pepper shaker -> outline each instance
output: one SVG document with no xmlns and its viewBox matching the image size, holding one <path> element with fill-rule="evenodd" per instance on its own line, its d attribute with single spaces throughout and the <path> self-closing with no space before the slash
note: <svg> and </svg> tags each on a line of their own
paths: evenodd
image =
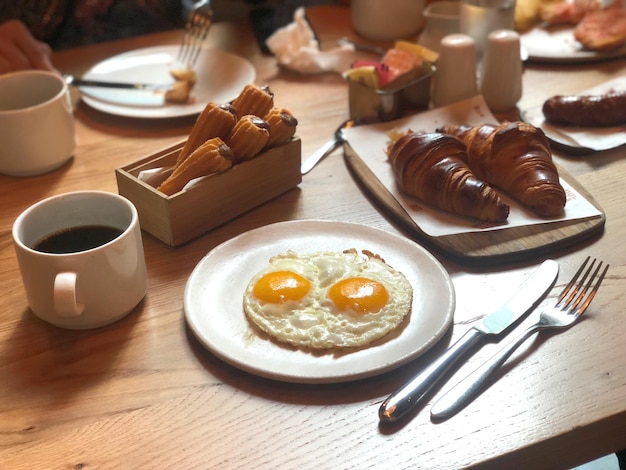
<svg viewBox="0 0 626 470">
<path fill-rule="evenodd" d="M 512 30 L 501 29 L 491 32 L 488 37 L 487 46 L 481 67 L 480 90 L 490 110 L 494 112 L 506 112 L 514 109 L 522 94 L 522 65 L 520 49 L 520 38 L 518 33 Z"/>
</svg>

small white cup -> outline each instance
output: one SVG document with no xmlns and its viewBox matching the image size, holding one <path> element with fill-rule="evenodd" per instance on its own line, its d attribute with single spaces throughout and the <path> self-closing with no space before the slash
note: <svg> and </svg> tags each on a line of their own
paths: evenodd
<svg viewBox="0 0 626 470">
<path fill-rule="evenodd" d="M 480 90 L 490 110 L 496 112 L 510 111 L 515 108 L 522 95 L 522 63 L 520 49 L 520 38 L 518 33 L 512 30 L 496 30 L 489 34 L 487 47 L 481 68 Z"/>
<path fill-rule="evenodd" d="M 461 34 L 453 34 L 444 37 L 441 41 L 440 56 L 437 62 L 437 68 L 433 82 L 432 101 L 435 106 L 439 107 L 469 98 L 478 94 L 476 78 L 476 55 L 474 42 L 471 37 Z"/>
<path fill-rule="evenodd" d="M 29 70 L 0 75 L 0 173 L 11 176 L 33 176 L 49 172 L 61 166 L 73 156 L 76 145 L 75 131 L 71 99 L 67 85 L 61 77 L 51 72 Z"/>
<path fill-rule="evenodd" d="M 353 28 L 357 33 L 366 38 L 374 40 L 395 40 L 409 37 L 418 33 L 424 25 L 423 13 L 425 0 L 352 0 L 351 11 Z"/>
<path fill-rule="evenodd" d="M 100 327 L 114 322 L 131 312 L 146 294 L 147 278 L 141 232 L 136 209 L 130 201 L 114 193 L 95 191 L 78 191 L 50 197 L 33 205 L 22 213 L 15 221 L 12 232 L 15 249 L 29 305 L 32 311 L 43 320 L 57 326 L 69 329 L 84 329 Z M 40 241 L 70 228 L 82 226 L 106 226 L 118 229 L 121 234 L 107 242 L 100 242 L 93 248 L 80 251 L 46 252 L 36 249 Z"/>
</svg>

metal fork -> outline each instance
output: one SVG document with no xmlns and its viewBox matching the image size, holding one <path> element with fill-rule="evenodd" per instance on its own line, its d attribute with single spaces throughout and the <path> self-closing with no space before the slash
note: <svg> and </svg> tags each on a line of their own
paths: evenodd
<svg viewBox="0 0 626 470">
<path fill-rule="evenodd" d="M 207 36 L 213 21 L 213 11 L 208 0 L 202 0 L 195 3 L 194 7 L 190 14 L 185 27 L 185 31 L 181 45 L 179 49 L 177 60 L 182 65 L 190 68 L 194 66 L 201 51 L 202 45 Z"/>
<path fill-rule="evenodd" d="M 539 330 L 567 328 L 575 323 L 587 309 L 595 296 L 607 272 L 609 265 L 599 274 L 603 264 L 601 260 L 593 272 L 596 259 L 593 260 L 580 280 L 577 281 L 591 258 L 587 257 L 573 277 L 560 294 L 555 305 L 542 311 L 537 323 L 529 327 L 513 341 L 502 348 L 493 356 L 450 390 L 434 403 L 431 409 L 431 417 L 435 420 L 445 419 L 453 415 L 466 405 L 478 392 L 485 382 L 502 366 L 515 350 L 533 334 Z M 591 287 L 595 279 L 595 285 Z"/>
</svg>

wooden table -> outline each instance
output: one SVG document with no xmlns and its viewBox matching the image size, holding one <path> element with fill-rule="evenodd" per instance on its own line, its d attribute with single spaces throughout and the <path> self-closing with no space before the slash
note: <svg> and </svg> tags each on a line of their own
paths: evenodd
<svg viewBox="0 0 626 470">
<path fill-rule="evenodd" d="M 175 250 L 145 233 L 144 240 L 150 288 L 145 301 L 130 315 L 111 326 L 91 331 L 66 331 L 37 320 L 27 305 L 11 240 L 10 228 L 20 212 L 43 197 L 74 190 L 95 189 L 117 192 L 114 170 L 184 139 L 195 118 L 141 121 L 103 114 L 79 102 L 76 111 L 79 145 L 72 163 L 48 175 L 25 179 L 0 176 L 0 282 L 3 288 L 0 321 L 0 468 L 455 468 L 473 466 L 488 468 L 567 468 L 626 447 L 626 356 L 623 331 L 626 325 L 623 278 L 626 274 L 626 206 L 623 201 L 626 166 L 623 149 L 586 156 L 557 155 L 555 159 L 587 188 L 606 212 L 607 222 L 603 234 L 575 248 L 554 253 L 561 266 L 560 287 L 588 253 L 612 263 L 609 273 L 584 322 L 562 335 L 532 339 L 487 391 L 454 418 L 436 425 L 430 421 L 427 407 L 397 428 L 379 427 L 377 412 L 383 398 L 434 359 L 476 319 L 501 303 L 540 260 L 497 268 L 468 269 L 436 254 L 453 278 L 457 301 L 454 326 L 444 339 L 417 360 L 390 373 L 352 383 L 328 385 L 297 385 L 259 378 L 225 364 L 204 349 L 186 327 L 183 310 L 183 291 L 190 272 L 208 251 L 239 233 L 275 222 L 294 219 L 346 220 L 397 233 L 404 233 L 373 204 L 348 171 L 338 151 L 310 172 L 298 188 Z M 329 139 L 336 125 L 347 117 L 347 88 L 342 78 L 334 74 L 301 76 L 278 68 L 273 57 L 261 55 L 248 24 L 218 23 L 210 34 L 211 45 L 241 54 L 251 60 L 258 72 L 258 83 L 271 85 L 278 103 L 297 115 L 304 156 Z M 527 65 L 524 75 L 524 95 L 519 107 L 540 103 L 555 92 L 574 93 L 626 73 L 626 61 L 574 66 Z M 180 31 L 176 31 L 60 52 L 53 58 L 61 71 L 79 73 L 111 55 L 142 47 L 179 43 Z M 331 48 L 338 37 L 352 34 L 347 7 L 320 7 L 309 10 L 309 17 L 325 48 Z M 494 344 L 484 345 L 457 373 L 466 373 L 493 351 Z"/>
</svg>

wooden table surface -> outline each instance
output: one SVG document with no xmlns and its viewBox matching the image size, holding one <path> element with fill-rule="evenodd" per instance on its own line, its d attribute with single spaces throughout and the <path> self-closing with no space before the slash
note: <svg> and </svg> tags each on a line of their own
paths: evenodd
<svg viewBox="0 0 626 470">
<path fill-rule="evenodd" d="M 79 143 L 73 161 L 55 172 L 32 178 L 0 177 L 0 379 L 0 468 L 30 468 L 456 468 L 474 466 L 489 468 L 567 468 L 626 447 L 626 319 L 623 278 L 626 274 L 626 207 L 624 203 L 626 160 L 623 149 L 584 156 L 569 156 L 555 151 L 555 159 L 592 194 L 607 214 L 604 233 L 578 246 L 552 254 L 562 267 L 557 287 L 561 287 L 588 253 L 611 263 L 609 274 L 583 322 L 564 334 L 531 339 L 484 393 L 452 419 L 434 425 L 429 419 L 428 405 L 402 424 L 390 428 L 379 426 L 377 411 L 384 397 L 433 360 L 468 329 L 472 322 L 501 303 L 541 260 L 495 268 L 467 268 L 436 254 L 451 276 L 457 296 L 453 328 L 437 345 L 412 363 L 382 375 L 355 382 L 320 385 L 289 384 L 257 377 L 225 364 L 203 348 L 187 328 L 183 310 L 183 290 L 193 268 L 215 246 L 247 230 L 284 220 L 317 219 L 349 221 L 404 234 L 368 197 L 346 167 L 339 150 L 306 175 L 298 188 L 179 248 L 170 248 L 147 234 L 143 234 L 149 281 L 147 298 L 129 316 L 110 326 L 91 331 L 66 331 L 36 319 L 27 304 L 11 239 L 11 225 L 20 212 L 46 196 L 77 190 L 94 189 L 117 192 L 114 170 L 184 139 L 196 117 L 167 120 L 139 120 L 104 114 L 78 102 L 75 113 Z M 248 24 L 217 23 L 210 34 L 209 45 L 245 56 L 257 67 L 257 83 L 270 85 L 279 105 L 289 108 L 298 118 L 303 157 L 322 145 L 347 115 L 347 86 L 338 74 L 300 75 L 278 68 L 273 57 L 261 54 Z M 521 108 L 537 104 L 556 93 L 575 93 L 626 73 L 625 59 L 608 62 L 570 66 L 526 64 Z M 147 46 L 179 43 L 180 30 L 60 52 L 53 59 L 62 72 L 80 73 L 111 55 Z M 354 36 L 346 7 L 317 7 L 307 12 L 325 50 L 332 47 L 339 36 Z M 471 357 L 442 388 L 447 388 L 491 353 L 496 344 L 488 343 Z"/>
</svg>

